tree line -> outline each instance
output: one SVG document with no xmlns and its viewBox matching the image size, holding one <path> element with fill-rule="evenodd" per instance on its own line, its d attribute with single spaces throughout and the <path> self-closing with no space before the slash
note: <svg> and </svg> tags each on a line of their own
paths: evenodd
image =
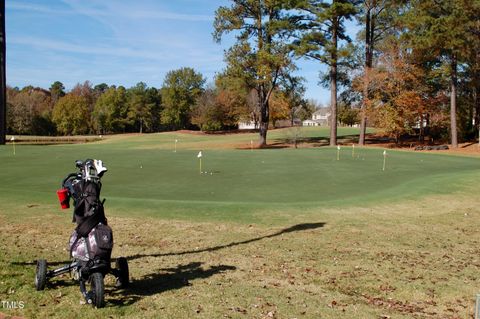
<svg viewBox="0 0 480 319">
<path fill-rule="evenodd" d="M 259 147 L 267 144 L 267 130 L 281 119 L 308 118 L 315 108 L 315 104 L 304 99 L 304 79 L 295 75 L 298 59 L 311 59 L 328 67 L 328 71 L 320 75 L 320 84 L 330 88 L 331 101 L 330 144 L 336 145 L 337 123 L 361 124 L 359 144 L 365 144 L 365 127 L 372 126 L 399 142 L 403 136 L 415 134 L 422 141 L 427 137 L 437 140 L 449 140 L 455 148 L 460 140 L 471 139 L 478 135 L 480 119 L 480 2 L 468 0 L 332 0 L 327 2 L 319 0 L 232 0 L 230 5 L 216 9 L 212 37 L 219 42 L 230 32 L 237 40 L 225 53 L 226 68 L 216 75 L 214 83 L 207 85 L 203 76 L 190 67 L 168 72 L 160 89 L 149 87 L 142 82 L 128 89 L 104 84 L 93 86 L 88 82 L 75 86 L 68 94 L 60 82 L 53 83 L 49 90 L 27 87 L 22 89 L 8 88 L 8 129 L 11 134 L 99 134 L 129 132 L 150 132 L 181 129 L 222 130 L 234 128 L 242 120 L 254 122 L 259 127 Z M 352 40 L 352 27 L 358 30 Z"/>
<path fill-rule="evenodd" d="M 207 85 L 203 75 L 191 68 L 186 67 L 168 72 L 161 88 L 149 87 L 145 83 L 141 82 L 129 88 L 102 83 L 94 86 L 88 81 L 76 85 L 67 93 L 61 81 L 54 82 L 48 90 L 39 87 L 27 86 L 22 89 L 7 87 L 7 134 L 42 135 L 70 135 L 126 133 L 133 132 L 146 133 L 185 129 L 200 129 L 204 131 L 212 131 L 236 129 L 239 121 L 257 117 L 255 96 L 247 92 L 245 87 L 238 86 L 231 79 L 219 74 L 213 84 Z M 288 95 L 278 89 L 272 98 L 272 121 L 274 126 L 277 120 L 299 117 L 305 119 L 309 117 L 315 105 L 302 100 L 300 95 Z"/>
<path fill-rule="evenodd" d="M 336 145 L 338 114 L 340 105 L 358 109 L 358 119 L 361 124 L 359 144 L 365 144 L 365 130 L 367 125 L 373 126 L 398 141 L 406 134 L 418 134 L 421 141 L 427 136 L 437 139 L 450 139 L 452 146 L 457 148 L 459 135 L 464 140 L 478 135 L 480 112 L 480 1 L 462 0 L 284 0 L 261 1 L 257 0 L 232 1 L 230 6 L 222 6 L 216 11 L 213 36 L 219 42 L 226 33 L 233 33 L 237 41 L 225 54 L 227 65 L 226 73 L 232 77 L 242 79 L 244 84 L 254 90 L 257 96 L 260 119 L 260 146 L 265 145 L 270 118 L 271 95 L 279 87 L 285 87 L 299 57 L 311 59 L 328 67 L 328 71 L 320 76 L 323 85 L 330 88 L 331 96 L 330 145 Z M 349 30 L 355 22 L 360 29 L 352 40 Z"/>
</svg>

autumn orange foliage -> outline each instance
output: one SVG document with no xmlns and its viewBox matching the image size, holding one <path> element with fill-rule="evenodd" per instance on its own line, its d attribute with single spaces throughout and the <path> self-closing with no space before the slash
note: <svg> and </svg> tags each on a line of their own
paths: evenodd
<svg viewBox="0 0 480 319">
<path fill-rule="evenodd" d="M 368 72 L 368 77 L 362 75 L 356 79 L 354 85 L 361 93 L 366 81 L 368 86 L 368 97 L 366 101 L 366 112 L 372 126 L 378 128 L 381 133 L 393 138 L 398 142 L 403 134 L 410 134 L 417 129 L 422 137 L 427 123 L 431 126 L 445 122 L 446 114 L 442 111 L 441 106 L 445 95 L 431 94 L 425 80 L 426 75 L 422 69 L 409 61 L 409 53 L 393 45 L 380 58 L 377 66 Z"/>
</svg>

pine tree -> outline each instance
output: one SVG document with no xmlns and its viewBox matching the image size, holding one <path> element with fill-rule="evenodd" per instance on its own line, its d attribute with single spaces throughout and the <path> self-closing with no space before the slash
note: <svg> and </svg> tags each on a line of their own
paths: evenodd
<svg viewBox="0 0 480 319">
<path fill-rule="evenodd" d="M 278 85 L 279 79 L 293 67 L 290 56 L 293 50 L 289 42 L 289 36 L 293 25 L 291 20 L 293 16 L 287 10 L 295 7 L 297 0 L 244 0 L 242 1 L 234 1 L 230 7 L 223 6 L 216 10 L 214 26 L 214 39 L 219 42 L 225 33 L 236 32 L 237 42 L 226 52 L 226 58 L 230 72 L 245 80 L 251 89 L 255 90 L 259 107 L 260 118 L 259 147 L 264 147 L 267 143 L 267 135 L 270 118 L 269 100 L 273 92 Z"/>
<path fill-rule="evenodd" d="M 458 74 L 458 65 L 464 62 L 469 50 L 472 45 L 470 42 L 468 28 L 473 17 L 471 17 L 467 9 L 471 2 L 467 0 L 456 1 L 446 0 L 416 0 L 411 2 L 409 9 L 405 15 L 405 25 L 410 32 L 406 33 L 405 36 L 411 43 L 414 49 L 421 51 L 423 55 L 442 62 L 446 62 L 449 66 L 448 75 L 450 82 L 450 130 L 451 144 L 453 148 L 458 147 L 457 108 Z"/>
<path fill-rule="evenodd" d="M 296 53 L 298 55 L 317 60 L 328 65 L 329 65 L 329 77 L 331 97 L 331 102 L 330 145 L 337 145 L 337 94 L 338 68 L 345 57 L 351 54 L 351 50 L 341 42 L 351 42 L 350 38 L 347 36 L 344 23 L 346 19 L 351 19 L 356 12 L 355 2 L 347 0 L 332 0 L 331 4 L 320 0 L 308 0 L 303 3 L 302 11 L 303 15 L 299 22 L 300 37 L 296 44 Z"/>
<path fill-rule="evenodd" d="M 396 1 L 388 0 L 363 0 L 360 5 L 359 15 L 357 17 L 358 21 L 363 24 L 364 28 L 358 35 L 364 39 L 364 83 L 362 100 L 362 110 L 360 114 L 360 130 L 359 145 L 365 145 L 365 136 L 367 124 L 366 109 L 369 97 L 368 82 L 370 72 L 374 64 L 374 56 L 376 49 L 377 43 L 383 39 L 387 35 L 393 24 L 397 9 Z"/>
</svg>

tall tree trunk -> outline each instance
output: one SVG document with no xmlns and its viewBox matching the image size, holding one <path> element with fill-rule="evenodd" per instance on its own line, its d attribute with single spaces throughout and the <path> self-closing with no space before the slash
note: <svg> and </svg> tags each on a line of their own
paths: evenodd
<svg viewBox="0 0 480 319">
<path fill-rule="evenodd" d="M 268 100 L 266 100 L 266 89 L 263 83 L 258 86 L 257 91 L 260 108 L 259 131 L 259 147 L 262 148 L 267 145 L 267 136 L 269 121 L 269 109 Z M 257 29 L 257 42 L 258 52 L 262 52 L 263 48 L 263 44 L 264 38 L 262 22 L 262 10 L 258 10 Z M 262 4 L 260 3 L 260 7 L 262 8 Z"/>
<path fill-rule="evenodd" d="M 473 96 L 475 115 L 474 119 L 475 123 L 475 126 L 477 130 L 479 139 L 479 146 L 480 144 L 480 53 L 479 51 L 476 55 L 476 61 L 473 68 L 474 72 L 473 73 Z"/>
<path fill-rule="evenodd" d="M 330 69 L 330 76 L 331 98 L 331 111 L 330 134 L 330 146 L 334 146 L 337 145 L 337 39 L 338 23 L 338 19 L 339 18 L 335 17 L 333 22 L 332 29 L 332 57 Z"/>
<path fill-rule="evenodd" d="M 471 134 L 473 135 L 475 130 L 474 121 L 474 107 L 475 109 L 474 103 L 470 103 L 468 105 L 468 122 L 466 127 L 468 134 L 469 138 Z M 469 98 L 470 98 L 472 102 L 474 102 L 474 90 L 471 91 L 469 95 L 470 95 Z"/>
<path fill-rule="evenodd" d="M 368 6 L 366 9 L 365 37 L 365 75 L 363 93 L 363 97 L 361 115 L 359 145 L 365 145 L 365 139 L 367 122 L 366 111 L 367 104 L 368 98 L 368 91 L 369 71 L 372 66 L 373 58 L 372 50 L 373 42 L 373 33 L 372 8 L 366 2 L 364 6 Z"/>
<path fill-rule="evenodd" d="M 425 137 L 425 133 L 424 118 L 425 118 L 423 114 L 421 114 L 420 117 L 420 125 L 419 138 L 419 142 L 422 144 L 424 144 Z"/>
<path fill-rule="evenodd" d="M 425 136 L 429 136 L 429 140 L 427 142 L 429 143 L 431 141 L 430 132 L 430 115 L 428 112 L 425 116 L 425 123 L 424 134 Z"/>
<path fill-rule="evenodd" d="M 367 118 L 365 114 L 366 110 L 365 109 L 366 107 L 364 103 L 362 106 L 361 119 L 360 126 L 360 130 L 359 145 L 365 145 L 365 139 L 367 122 Z"/>
<path fill-rule="evenodd" d="M 478 134 L 479 146 L 480 144 L 480 79 L 478 79 L 475 84 L 474 91 L 474 99 L 475 107 L 474 105 L 475 111 L 475 124 Z"/>
<path fill-rule="evenodd" d="M 0 145 L 4 145 L 6 142 L 6 114 L 7 110 L 6 95 L 6 46 L 5 13 L 5 0 L 1 0 L 0 3 Z"/>
<path fill-rule="evenodd" d="M 453 148 L 458 148 L 457 125 L 457 120 L 456 111 L 457 107 L 456 102 L 457 78 L 457 59 L 456 54 L 452 54 L 451 61 L 451 91 L 450 102 L 451 106 L 450 110 L 451 130 L 451 144 Z"/>
<path fill-rule="evenodd" d="M 265 101 L 262 105 L 260 113 L 259 134 L 259 147 L 261 148 L 266 146 L 267 144 L 267 136 L 269 121 L 268 101 Z"/>
<path fill-rule="evenodd" d="M 332 63 L 331 70 L 331 111 L 330 134 L 330 145 L 333 146 L 337 145 L 337 87 L 336 74 L 337 70 L 336 63 Z"/>
</svg>

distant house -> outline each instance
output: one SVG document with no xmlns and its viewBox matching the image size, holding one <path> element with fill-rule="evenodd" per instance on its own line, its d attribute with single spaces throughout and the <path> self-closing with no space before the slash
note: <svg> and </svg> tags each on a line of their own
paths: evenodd
<svg viewBox="0 0 480 319">
<path fill-rule="evenodd" d="M 303 126 L 328 126 L 330 121 L 330 109 L 328 108 L 321 108 L 312 114 L 312 118 L 304 121 L 302 123 Z"/>
<path fill-rule="evenodd" d="M 238 123 L 238 126 L 239 130 L 245 130 L 254 129 L 258 129 L 258 123 L 252 122 L 254 121 L 242 121 Z"/>
<path fill-rule="evenodd" d="M 258 121 L 256 126 L 253 121 L 240 121 L 242 122 L 238 122 L 238 129 L 241 130 L 248 130 L 259 129 L 259 125 Z M 279 128 L 290 127 L 292 126 L 292 122 L 289 118 L 288 120 L 277 120 L 275 123 L 275 128 Z M 293 122 L 293 126 L 302 126 L 302 121 L 299 119 L 294 118 Z"/>
<path fill-rule="evenodd" d="M 425 118 L 419 117 L 421 118 L 418 118 L 413 126 L 413 128 L 418 129 L 424 128 L 428 126 L 428 122 L 426 118 Z M 472 124 L 474 124 L 474 120 L 472 120 Z"/>
</svg>

